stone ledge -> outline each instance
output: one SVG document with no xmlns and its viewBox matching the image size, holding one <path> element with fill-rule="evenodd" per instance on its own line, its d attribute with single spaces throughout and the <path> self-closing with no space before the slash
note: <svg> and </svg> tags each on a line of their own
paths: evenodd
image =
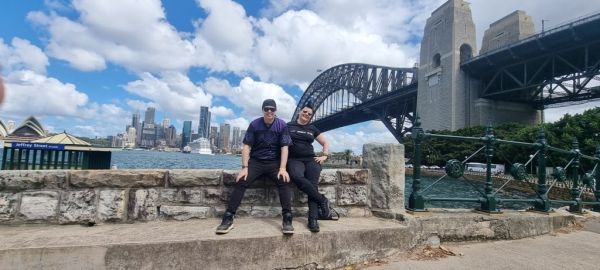
<svg viewBox="0 0 600 270">
<path fill-rule="evenodd" d="M 305 220 L 297 219 L 293 222 L 297 232 L 292 236 L 283 236 L 280 231 L 281 218 L 235 218 L 235 229 L 225 235 L 217 235 L 213 232 L 221 220 L 214 218 L 176 222 L 163 221 L 129 224 L 108 224 L 91 227 L 72 225 L 2 227 L 0 234 L 0 265 L 9 269 L 195 269 L 201 264 L 203 269 L 255 269 L 294 268 L 304 265 L 311 264 L 329 269 L 363 261 L 384 258 L 397 253 L 405 252 L 436 235 L 443 241 L 475 240 L 461 236 L 473 230 L 469 228 L 490 228 L 492 232 L 503 232 L 486 235 L 478 240 L 494 240 L 515 239 L 534 236 L 555 231 L 562 225 L 572 224 L 575 216 L 564 213 L 552 216 L 507 211 L 503 216 L 489 216 L 465 212 L 432 213 L 429 217 L 414 218 L 407 215 L 404 223 L 376 218 L 343 218 L 338 221 L 320 221 L 321 233 L 308 232 Z M 504 222 L 503 230 L 495 230 L 493 222 Z M 544 224 L 553 224 L 549 228 Z"/>
<path fill-rule="evenodd" d="M 409 249 L 411 241 L 407 227 L 398 223 L 372 218 L 350 218 L 338 221 L 321 221 L 321 232 L 317 234 L 309 232 L 304 221 L 295 223 L 296 233 L 288 238 L 280 233 L 281 219 L 266 219 L 240 218 L 235 220 L 235 229 L 228 234 L 219 236 L 213 232 L 221 220 L 217 219 L 139 223 L 135 224 L 116 224 L 87 227 L 73 225 L 34 227 L 7 227 L 0 231 L 0 265 L 9 269 L 190 269 L 228 269 L 267 269 L 296 267 L 312 263 L 316 263 L 329 269 L 363 261 L 368 259 L 383 258 Z"/>
</svg>

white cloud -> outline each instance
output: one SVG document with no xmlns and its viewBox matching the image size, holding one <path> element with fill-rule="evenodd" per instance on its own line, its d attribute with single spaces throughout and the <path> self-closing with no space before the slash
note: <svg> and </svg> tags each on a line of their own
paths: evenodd
<svg viewBox="0 0 600 270">
<path fill-rule="evenodd" d="M 600 101 L 594 101 L 590 102 L 576 105 L 570 105 L 567 107 L 559 107 L 546 109 L 544 112 L 544 119 L 546 123 L 557 122 L 563 115 L 567 113 L 571 115 L 580 114 L 587 110 L 600 106 Z"/>
<path fill-rule="evenodd" d="M 140 80 L 133 81 L 124 86 L 127 91 L 147 99 L 156 104 L 167 114 L 179 119 L 188 120 L 192 119 L 196 120 L 198 116 L 200 106 L 211 106 L 212 95 L 206 93 L 199 87 L 193 84 L 186 75 L 176 72 L 165 72 L 161 78 L 156 77 L 149 73 L 144 73 L 140 74 Z"/>
<path fill-rule="evenodd" d="M 198 4 L 209 14 L 202 22 L 198 30 L 199 34 L 214 48 L 218 48 L 221 50 L 244 54 L 249 53 L 252 47 L 254 35 L 250 19 L 246 16 L 244 8 L 240 5 L 232 1 L 214 0 L 197 0 Z"/>
<path fill-rule="evenodd" d="M 31 70 L 42 75 L 46 73 L 46 68 L 49 64 L 48 58 L 39 47 L 31 44 L 30 41 L 16 37 L 11 40 L 11 46 L 6 45 L 2 39 L 0 39 L 0 62 L 4 72 L 9 73 L 16 70 L 26 69 Z"/>
<path fill-rule="evenodd" d="M 241 115 L 255 117 L 262 116 L 261 103 L 266 99 L 274 99 L 277 104 L 277 115 L 287 121 L 291 118 L 296 105 L 296 102 L 292 96 L 287 93 L 284 89 L 277 85 L 263 82 L 255 81 L 251 77 L 246 77 L 241 80 L 239 86 L 232 87 L 229 82 L 212 77 L 209 77 L 203 85 L 207 91 L 216 95 L 222 96 L 226 98 L 234 104 L 242 109 Z"/>
<path fill-rule="evenodd" d="M 227 117 L 234 116 L 234 111 L 229 108 L 222 106 L 214 106 L 210 108 L 211 115 L 217 116 L 220 117 Z"/>
<path fill-rule="evenodd" d="M 8 113 L 20 115 L 51 115 L 79 117 L 80 110 L 88 103 L 88 96 L 76 89 L 75 85 L 62 82 L 54 78 L 46 77 L 29 70 L 23 70 L 9 74 L 6 79 L 6 101 L 1 110 Z"/>
<path fill-rule="evenodd" d="M 142 4 L 135 0 L 126 0 L 115 2 L 84 0 L 74 0 L 73 7 L 80 15 L 77 22 L 58 15 L 39 12 L 32 12 L 28 14 L 28 20 L 47 29 L 50 34 L 50 38 L 47 47 L 48 53 L 52 56 L 68 62 L 74 67 L 84 71 L 99 70 L 104 69 L 109 61 L 134 71 L 145 71 L 184 70 L 190 67 L 195 61 L 195 49 L 191 42 L 182 38 L 175 28 L 166 21 L 165 15 L 160 0 L 147 0 Z"/>
<path fill-rule="evenodd" d="M 134 110 L 139 112 L 142 113 L 149 107 L 153 107 L 159 110 L 161 109 L 159 105 L 159 104 L 152 102 L 146 102 L 139 100 L 134 100 L 128 99 L 126 102 L 126 104 Z"/>
<path fill-rule="evenodd" d="M 238 127 L 242 130 L 246 130 L 248 127 L 250 123 L 250 121 L 245 118 L 241 117 L 240 117 L 233 119 L 229 119 L 224 122 L 230 124 L 231 127 Z"/>
<path fill-rule="evenodd" d="M 399 143 L 387 129 L 383 130 L 371 130 L 370 127 L 381 125 L 383 124 L 375 122 L 368 122 L 334 130 L 323 133 L 328 141 L 330 145 L 331 152 L 340 152 L 348 149 L 352 150 L 354 154 L 362 154 L 362 148 L 365 143 Z M 315 150 L 319 150 L 318 146 Z"/>
</svg>

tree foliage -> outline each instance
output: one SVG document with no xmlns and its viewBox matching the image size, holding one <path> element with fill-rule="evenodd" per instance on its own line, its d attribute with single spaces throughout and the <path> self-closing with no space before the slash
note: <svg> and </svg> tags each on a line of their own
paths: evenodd
<svg viewBox="0 0 600 270">
<path fill-rule="evenodd" d="M 495 137 L 499 139 L 523 142 L 535 142 L 538 138 L 541 129 L 543 129 L 547 143 L 554 147 L 567 150 L 572 149 L 574 140 L 578 142 L 580 151 L 584 154 L 593 156 L 600 143 L 600 107 L 585 111 L 581 114 L 570 115 L 566 114 L 557 122 L 534 126 L 527 126 L 515 123 L 507 123 L 493 127 Z M 447 160 L 454 159 L 463 160 L 485 145 L 481 142 L 474 142 L 428 138 L 422 144 L 422 164 L 430 166 L 435 165 L 444 166 Z M 493 163 L 499 163 L 509 165 L 516 162 L 525 163 L 536 150 L 531 148 L 506 144 L 497 144 L 494 154 Z M 429 131 L 432 133 L 471 137 L 481 137 L 485 136 L 486 127 L 478 126 L 458 130 L 453 132 L 447 130 L 441 131 Z M 567 154 L 550 153 L 547 166 L 563 166 L 570 160 Z M 405 155 L 410 160 L 414 153 L 413 139 L 409 136 L 405 137 Z M 485 151 L 481 151 L 469 161 L 485 163 Z M 591 164 L 585 162 L 581 165 L 590 168 Z"/>
</svg>

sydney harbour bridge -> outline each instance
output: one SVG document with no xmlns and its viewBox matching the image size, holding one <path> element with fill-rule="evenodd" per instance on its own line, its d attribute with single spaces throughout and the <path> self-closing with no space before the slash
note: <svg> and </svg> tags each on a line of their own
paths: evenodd
<svg viewBox="0 0 600 270">
<path fill-rule="evenodd" d="M 421 49 L 420 66 L 412 68 L 388 67 L 356 63 L 342 64 L 323 71 L 309 86 L 300 100 L 294 114 L 294 121 L 303 105 L 310 103 L 315 107 L 314 123 L 322 132 L 370 120 L 380 120 L 400 143 L 405 133 L 409 132 L 417 112 L 427 129 L 445 129 L 454 130 L 471 126 L 513 121 L 517 122 L 536 123 L 543 120 L 542 109 L 553 106 L 560 106 L 600 99 L 600 14 L 579 18 L 560 26 L 534 34 L 532 19 L 522 11 L 515 11 L 490 26 L 483 39 L 481 51 L 476 56 L 475 32 L 468 3 L 459 0 L 450 0 L 432 13 L 426 24 Z"/>
</svg>

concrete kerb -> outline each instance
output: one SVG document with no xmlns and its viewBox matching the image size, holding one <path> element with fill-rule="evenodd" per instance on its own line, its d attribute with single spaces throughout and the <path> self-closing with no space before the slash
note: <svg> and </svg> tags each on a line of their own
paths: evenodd
<svg viewBox="0 0 600 270">
<path fill-rule="evenodd" d="M 373 217 L 363 218 L 343 218 L 339 221 L 321 221 L 321 233 L 314 234 L 308 231 L 303 220 L 294 222 L 297 233 L 290 237 L 281 236 L 280 219 L 266 218 L 240 218 L 235 221 L 236 228 L 228 234 L 220 236 L 214 235 L 214 229 L 220 220 L 212 218 L 200 220 L 177 221 L 158 221 L 130 224 L 103 224 L 92 227 L 73 225 L 36 226 L 32 225 L 14 226 L 4 226 L 0 232 L 0 265 L 12 269 L 186 269 L 293 269 L 297 267 L 318 266 L 327 269 L 379 259 L 406 252 L 420 245 L 453 241 L 479 241 L 517 239 L 551 233 L 585 219 L 560 210 L 551 216 L 519 211 L 506 211 L 502 216 L 490 216 L 464 211 L 437 209 L 429 217 L 414 217 L 406 214 L 394 220 Z"/>
</svg>

